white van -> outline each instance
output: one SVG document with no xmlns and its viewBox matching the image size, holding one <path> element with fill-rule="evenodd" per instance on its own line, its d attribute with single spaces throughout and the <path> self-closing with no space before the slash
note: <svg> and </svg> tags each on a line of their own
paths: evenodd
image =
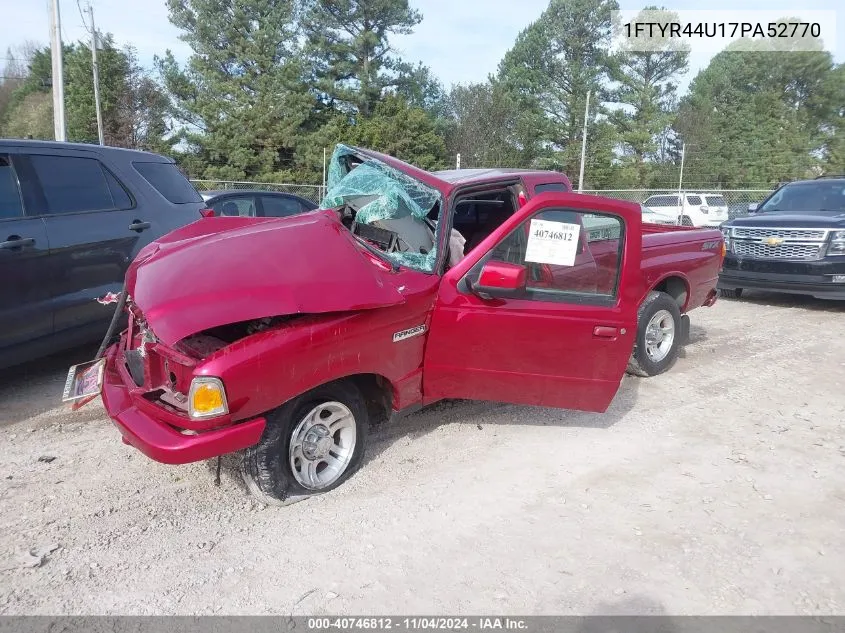
<svg viewBox="0 0 845 633">
<path fill-rule="evenodd" d="M 651 196 L 643 202 L 643 206 L 650 208 L 658 213 L 676 218 L 678 223 L 683 225 L 700 227 L 705 226 L 716 227 L 729 219 L 727 205 L 723 197 L 718 194 L 684 192 L 681 196 L 684 204 L 679 203 L 679 194 L 659 194 Z"/>
</svg>

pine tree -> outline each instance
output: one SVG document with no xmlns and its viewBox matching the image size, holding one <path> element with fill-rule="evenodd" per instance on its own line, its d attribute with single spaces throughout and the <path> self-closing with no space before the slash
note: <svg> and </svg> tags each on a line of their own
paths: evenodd
<svg viewBox="0 0 845 633">
<path fill-rule="evenodd" d="M 390 40 L 391 35 L 410 34 L 423 17 L 418 12 L 410 8 L 407 0 L 310 0 L 305 16 L 304 26 L 308 39 L 308 56 L 312 66 L 312 79 L 320 97 L 327 105 L 364 118 L 371 116 L 387 89 L 404 88 L 407 96 L 420 88 L 420 99 L 426 99 L 422 94 L 431 84 L 427 71 L 412 67 L 394 55 Z"/>
<path fill-rule="evenodd" d="M 306 82 L 306 70 L 298 37 L 297 4 L 291 0 L 168 0 L 171 22 L 183 31 L 181 38 L 191 46 L 193 53 L 183 69 L 169 50 L 157 63 L 172 103 L 174 116 L 182 126 L 181 136 L 191 150 L 186 162 L 203 177 L 227 179 L 290 179 L 294 171 L 296 149 L 316 126 L 314 115 L 315 99 Z"/>
<path fill-rule="evenodd" d="M 773 51 L 762 45 L 753 51 L 735 49 L 748 44 L 740 42 L 717 54 L 706 68 L 692 82 L 689 93 L 681 102 L 676 128 L 687 147 L 687 171 L 691 186 L 768 187 L 781 181 L 810 176 L 821 167 L 826 143 L 836 138 L 826 135 L 842 112 L 843 92 L 841 83 L 832 80 L 835 69 L 830 53 L 823 51 Z"/>
<path fill-rule="evenodd" d="M 604 102 L 608 99 L 607 77 L 610 62 L 608 50 L 611 36 L 611 12 L 619 9 L 616 0 L 551 0 L 549 6 L 537 20 L 520 33 L 515 44 L 500 64 L 499 77 L 517 99 L 526 119 L 539 130 L 544 145 L 551 154 L 542 163 L 557 165 L 570 175 L 578 171 L 587 93 L 591 92 L 590 109 L 590 127 L 594 126 L 597 117 L 605 114 Z M 601 147 L 591 142 L 588 151 L 604 152 L 609 141 L 603 133 L 595 139 L 603 143 Z"/>
<path fill-rule="evenodd" d="M 635 48 L 627 39 L 621 49 L 611 60 L 609 77 L 617 83 L 612 99 L 618 107 L 612 111 L 609 117 L 619 134 L 623 155 L 623 169 L 629 165 L 632 169 L 630 182 L 624 184 L 640 187 L 649 187 L 650 165 L 655 165 L 663 135 L 674 121 L 677 92 L 676 79 L 688 69 L 689 46 L 675 40 L 653 38 Z M 670 11 L 662 11 L 652 6 L 644 9 L 633 22 L 679 22 L 677 14 Z"/>
</svg>

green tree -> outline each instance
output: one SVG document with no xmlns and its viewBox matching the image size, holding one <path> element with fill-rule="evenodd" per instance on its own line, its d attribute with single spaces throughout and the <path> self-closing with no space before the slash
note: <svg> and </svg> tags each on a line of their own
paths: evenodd
<svg viewBox="0 0 845 633">
<path fill-rule="evenodd" d="M 67 47 L 64 55 L 65 111 L 68 140 L 80 142 L 98 143 L 98 136 L 93 81 L 93 69 L 90 48 L 83 42 Z M 125 79 L 129 69 L 129 62 L 126 54 L 115 46 L 112 36 L 108 34 L 100 40 L 98 48 L 98 60 L 100 83 L 100 99 L 105 141 L 107 145 L 121 145 L 123 140 L 119 136 L 121 122 L 118 111 L 120 102 L 127 89 Z M 45 53 L 49 58 L 50 54 L 48 49 Z"/>
<path fill-rule="evenodd" d="M 297 3 L 292 0 L 167 0 L 171 22 L 182 31 L 181 39 L 191 46 L 193 53 L 183 69 L 169 51 L 157 63 L 171 100 L 173 115 L 181 125 L 180 138 L 187 143 L 189 153 L 185 161 L 195 176 L 225 179 L 257 179 L 269 174 L 289 178 L 295 173 L 295 152 L 317 127 L 318 121 L 314 116 L 315 98 L 309 89 L 297 21 Z"/>
<path fill-rule="evenodd" d="M 629 38 L 623 41 L 621 49 L 612 59 L 609 76 L 616 84 L 612 100 L 622 107 L 611 112 L 608 118 L 619 134 L 623 153 L 622 169 L 632 167 L 625 186 L 649 186 L 651 167 L 661 158 L 659 151 L 665 142 L 665 133 L 674 121 L 677 92 L 676 79 L 688 69 L 689 46 L 675 39 L 655 37 L 635 44 Z M 651 6 L 646 8 L 632 21 L 646 23 L 679 21 L 678 14 Z"/>
<path fill-rule="evenodd" d="M 441 82 L 434 76 L 429 68 L 421 63 L 414 67 L 409 69 L 398 78 L 395 93 L 403 97 L 409 106 L 423 109 L 438 121 L 448 116 L 448 96 Z"/>
<path fill-rule="evenodd" d="M 7 48 L 6 63 L 0 71 L 0 132 L 2 132 L 4 122 L 11 106 L 13 94 L 23 85 L 29 73 L 29 65 L 34 54 L 40 47 L 33 42 L 27 42 L 21 45 Z"/>
<path fill-rule="evenodd" d="M 161 87 L 151 76 L 149 71 L 139 65 L 135 48 L 127 47 L 124 51 L 126 58 L 126 70 L 124 90 L 119 96 L 116 111 L 117 126 L 114 134 L 122 146 L 160 153 L 173 154 L 173 146 L 177 139 L 173 136 L 169 120 L 169 102 Z"/>
<path fill-rule="evenodd" d="M 380 101 L 372 115 L 367 119 L 354 120 L 341 113 L 334 114 L 302 144 L 295 158 L 297 182 L 321 183 L 324 155 L 330 157 L 334 147 L 338 142 L 366 147 L 395 157 L 426 169 L 437 169 L 445 167 L 447 160 L 444 140 L 438 129 L 438 122 L 422 108 L 409 105 L 401 95 L 389 95 Z M 285 174 L 279 174 L 273 178 L 277 182 Z"/>
<path fill-rule="evenodd" d="M 837 65 L 829 74 L 824 93 L 830 96 L 831 108 L 829 120 L 823 124 L 824 147 L 824 162 L 823 167 L 827 173 L 845 174 L 845 63 Z"/>
<path fill-rule="evenodd" d="M 460 152 L 463 167 L 530 167 L 538 152 L 536 127 L 528 125 L 517 100 L 503 84 L 493 81 L 481 83 L 453 86 L 448 98 L 449 125 L 446 134 L 448 152 L 450 161 Z"/>
<path fill-rule="evenodd" d="M 342 139 L 348 144 L 366 147 L 395 157 L 424 169 L 433 170 L 445 168 L 446 162 L 446 148 L 443 138 L 438 134 L 434 121 L 430 115 L 421 108 L 409 106 L 402 96 L 388 95 L 377 104 L 371 117 L 352 123 L 347 122 L 336 127 L 334 131 L 336 142 Z"/>
<path fill-rule="evenodd" d="M 49 48 L 39 48 L 31 52 L 25 71 L 19 67 L 15 74 L 23 79 L 17 80 L 7 100 L 5 119 L 10 121 L 14 118 L 19 121 L 31 119 L 27 113 L 17 112 L 26 98 L 33 93 L 50 93 L 52 85 L 51 68 L 51 59 Z M 46 140 L 54 138 L 52 128 L 48 136 L 42 137 Z M 39 137 L 33 134 L 33 138 L 39 138 L 43 129 L 39 124 Z M 65 46 L 65 55 L 71 47 Z M 4 130 L 4 134 L 14 136 L 9 132 Z M 43 113 L 43 107 L 38 111 Z"/>
<path fill-rule="evenodd" d="M 424 103 L 433 84 L 427 70 L 410 66 L 394 55 L 389 36 L 400 34 L 410 34 L 423 17 L 409 7 L 407 0 L 308 0 L 304 26 L 308 39 L 308 55 L 312 65 L 312 81 L 323 102 L 351 114 L 359 114 L 365 118 L 371 115 L 388 89 L 403 89 L 406 97 L 418 101 L 417 105 Z"/>
<path fill-rule="evenodd" d="M 107 145 L 158 151 L 167 146 L 163 139 L 166 134 L 166 102 L 159 87 L 138 64 L 133 49 L 118 49 L 110 34 L 100 39 L 98 50 L 101 108 L 104 132 L 104 141 Z M 65 46 L 63 55 L 65 90 L 66 134 L 68 141 L 98 143 L 98 136 L 94 95 L 91 53 L 88 45 L 81 42 Z M 51 52 L 47 47 L 34 51 L 29 62 L 27 75 L 10 97 L 8 133 L 26 130 L 35 138 L 53 139 L 54 133 L 51 121 L 49 128 L 42 124 L 45 116 L 52 117 L 52 105 L 47 109 L 44 95 L 51 95 L 52 81 Z"/>
<path fill-rule="evenodd" d="M 54 136 L 52 97 L 51 91 L 43 92 L 38 91 L 29 94 L 20 99 L 14 108 L 7 114 L 3 129 L 3 136 L 14 138 L 30 138 L 42 140 L 52 140 Z"/>
<path fill-rule="evenodd" d="M 739 40 L 714 57 L 708 67 L 695 78 L 688 94 L 682 101 L 675 128 L 686 145 L 687 153 L 685 182 L 691 186 L 766 187 L 781 181 L 812 175 L 821 166 L 826 140 L 825 130 L 832 131 L 843 104 L 841 83 L 833 80 L 834 67 L 831 55 L 824 51 L 794 51 L 774 50 L 765 44 L 753 45 Z"/>
<path fill-rule="evenodd" d="M 568 174 L 577 173 L 587 93 L 591 92 L 590 120 L 595 121 L 596 116 L 604 112 L 603 104 L 608 97 L 607 82 L 609 59 L 608 49 L 611 37 L 611 12 L 619 9 L 616 0 L 551 0 L 548 7 L 537 20 L 520 33 L 515 44 L 500 64 L 499 76 L 518 99 L 525 115 L 542 130 L 543 141 L 555 155 L 554 159 Z"/>
</svg>

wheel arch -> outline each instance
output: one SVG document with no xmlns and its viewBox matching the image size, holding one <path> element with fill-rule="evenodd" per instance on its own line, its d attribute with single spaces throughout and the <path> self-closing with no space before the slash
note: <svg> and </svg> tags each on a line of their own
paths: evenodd
<svg viewBox="0 0 845 633">
<path fill-rule="evenodd" d="M 395 387 L 389 379 L 379 374 L 371 373 L 359 373 L 350 375 L 331 382 L 347 381 L 355 385 L 361 393 L 367 406 L 371 424 L 377 425 L 389 419 L 393 407 Z"/>
<path fill-rule="evenodd" d="M 395 385 L 386 377 L 376 373 L 357 373 L 334 377 L 327 381 L 312 385 L 291 395 L 276 405 L 280 406 L 294 399 L 318 389 L 325 388 L 340 383 L 346 383 L 354 385 L 362 395 L 366 404 L 371 423 L 377 424 L 389 418 L 394 403 Z"/>
<path fill-rule="evenodd" d="M 691 289 L 688 279 L 681 273 L 675 272 L 671 272 L 666 274 L 650 285 L 648 289 L 642 298 L 641 303 L 645 300 L 649 293 L 653 291 L 664 292 L 673 298 L 678 305 L 680 312 L 684 313 L 689 302 Z"/>
</svg>

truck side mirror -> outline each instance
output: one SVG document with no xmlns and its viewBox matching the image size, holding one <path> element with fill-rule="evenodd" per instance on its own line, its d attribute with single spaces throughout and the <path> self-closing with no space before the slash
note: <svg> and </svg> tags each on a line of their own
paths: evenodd
<svg viewBox="0 0 845 633">
<path fill-rule="evenodd" d="M 483 267 L 477 281 L 473 283 L 471 279 L 467 279 L 470 290 L 483 299 L 491 299 L 495 293 L 505 295 L 525 288 L 527 279 L 527 268 L 523 265 L 497 261 L 488 261 Z"/>
<path fill-rule="evenodd" d="M 748 206 L 748 212 L 751 213 L 755 213 L 760 205 L 757 203 L 750 203 Z"/>
</svg>

